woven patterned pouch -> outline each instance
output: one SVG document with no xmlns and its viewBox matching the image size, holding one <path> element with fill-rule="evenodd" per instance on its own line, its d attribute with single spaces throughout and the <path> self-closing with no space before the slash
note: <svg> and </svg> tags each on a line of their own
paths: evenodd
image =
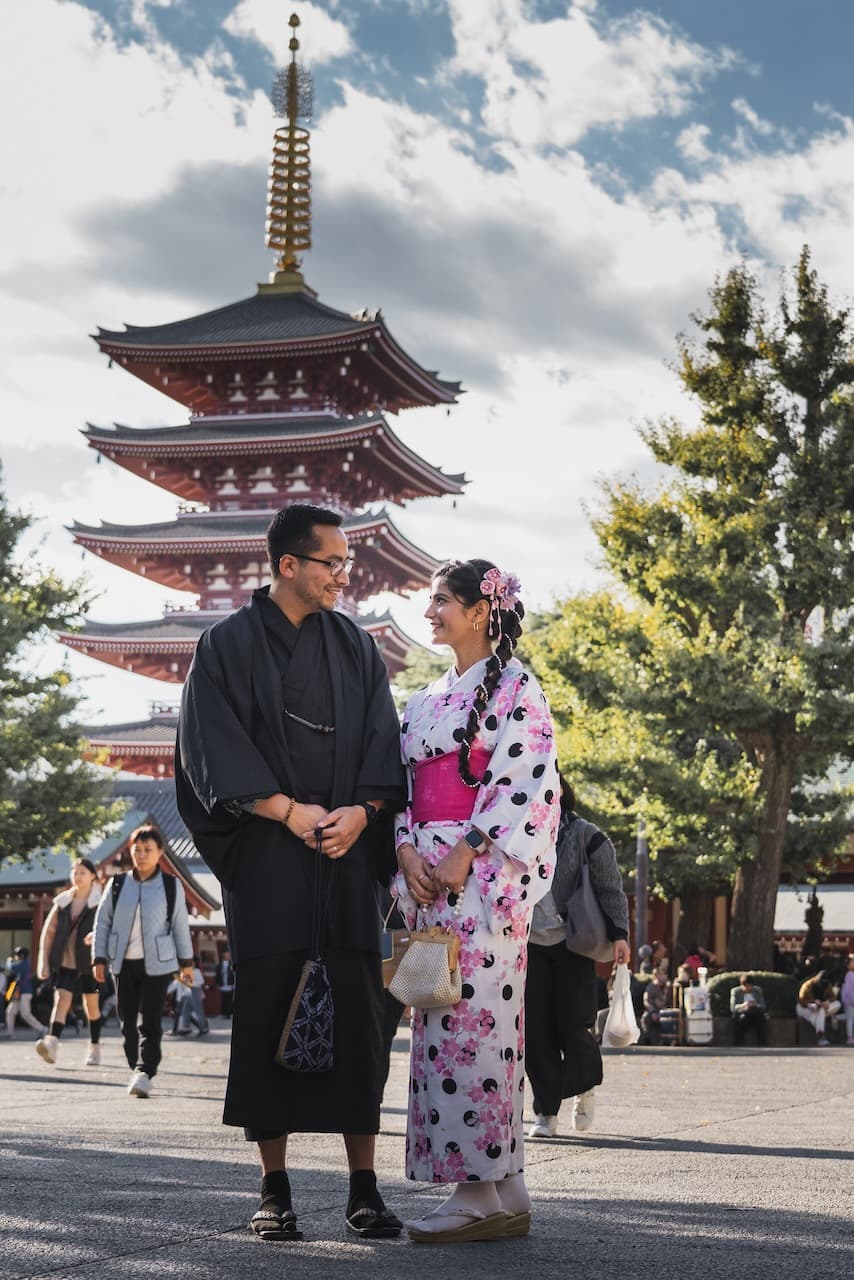
<svg viewBox="0 0 854 1280">
<path fill-rule="evenodd" d="M 333 1043 L 334 1009 L 332 994 L 325 965 L 320 957 L 305 961 L 298 985 L 290 1006 L 274 1059 L 284 1069 L 300 1072 L 318 1073 L 331 1070 L 333 1065 Z"/>
</svg>

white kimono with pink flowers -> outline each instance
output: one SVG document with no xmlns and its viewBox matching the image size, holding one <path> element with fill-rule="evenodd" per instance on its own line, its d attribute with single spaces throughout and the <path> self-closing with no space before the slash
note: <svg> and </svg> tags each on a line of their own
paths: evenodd
<svg viewBox="0 0 854 1280">
<path fill-rule="evenodd" d="M 407 1177 L 437 1183 L 471 1180 L 497 1181 L 523 1169 L 524 999 L 528 936 L 533 908 L 551 885 L 559 810 L 559 788 L 551 718 L 546 700 L 535 678 L 514 658 L 505 669 L 484 714 L 474 745 L 490 754 L 489 766 L 476 793 L 471 820 L 412 822 L 411 808 L 397 817 L 397 845 L 409 841 L 433 866 L 474 826 L 490 841 L 487 851 L 476 856 L 463 895 L 461 914 L 454 915 L 455 895 L 442 896 L 426 913 L 427 924 L 450 925 L 461 938 L 462 997 L 457 1006 L 414 1013 L 407 1140 Z M 485 670 L 486 659 L 459 676 L 454 669 L 409 700 L 402 724 L 402 751 L 411 776 L 415 762 L 459 751 L 459 738 Z M 416 906 L 400 873 L 393 887 L 410 926 L 416 923 Z"/>
</svg>

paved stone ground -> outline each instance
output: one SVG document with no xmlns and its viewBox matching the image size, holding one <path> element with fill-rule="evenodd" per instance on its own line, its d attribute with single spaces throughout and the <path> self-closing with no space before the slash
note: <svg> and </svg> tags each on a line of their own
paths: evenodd
<svg viewBox="0 0 854 1280">
<path fill-rule="evenodd" d="M 468 1277 L 594 1277 L 599 1280 L 726 1278 L 822 1280 L 854 1275 L 854 1049 L 790 1050 L 637 1049 L 607 1055 L 605 1083 L 598 1092 L 596 1130 L 583 1137 L 569 1130 L 568 1109 L 561 1138 L 528 1144 L 527 1175 L 536 1206 L 532 1234 L 525 1239 L 451 1247 L 348 1240 L 342 1228 L 347 1182 L 340 1140 L 303 1136 L 292 1139 L 292 1182 L 306 1242 L 293 1245 L 263 1244 L 244 1227 L 256 1203 L 258 1175 L 243 1137 L 218 1123 L 228 1047 L 228 1025 L 220 1021 L 206 1040 L 166 1040 L 165 1063 L 150 1101 L 131 1100 L 116 1032 L 106 1034 L 103 1067 L 83 1069 L 84 1039 L 66 1038 L 58 1066 L 50 1068 L 35 1055 L 29 1033 L 20 1032 L 13 1044 L 0 1035 L 0 1276 L 116 1279 L 239 1277 L 396 1278 L 427 1268 L 436 1277 L 463 1265 Z M 386 1198 L 405 1220 L 419 1216 L 442 1198 L 438 1188 L 408 1183 L 402 1178 L 407 1036 L 396 1042 L 379 1143 L 379 1167 Z"/>
</svg>

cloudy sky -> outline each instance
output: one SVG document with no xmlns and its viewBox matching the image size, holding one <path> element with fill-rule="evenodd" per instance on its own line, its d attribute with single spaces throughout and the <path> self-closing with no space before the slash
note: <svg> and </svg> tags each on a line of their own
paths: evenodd
<svg viewBox="0 0 854 1280">
<path fill-rule="evenodd" d="M 596 551 L 585 517 L 604 476 L 653 473 L 634 432 L 638 421 L 668 413 L 692 417 L 669 368 L 676 333 L 688 327 L 716 274 L 746 256 L 772 293 L 805 241 L 838 297 L 854 294 L 854 105 L 850 69 L 854 7 L 831 0 L 673 0 L 637 5 L 628 0 L 44 0 L 4 0 L 0 140 L 0 343 L 0 428 L 6 493 L 38 519 L 27 546 L 68 576 L 85 572 L 100 597 L 92 615 L 105 621 L 158 616 L 168 592 L 80 554 L 63 527 L 73 519 L 146 522 L 174 516 L 171 497 L 95 457 L 78 434 L 86 422 L 156 425 L 185 421 L 182 407 L 107 364 L 89 337 L 95 328 L 166 322 L 249 295 L 273 266 L 263 241 L 266 172 L 274 123 L 267 93 L 276 67 L 287 59 L 287 16 L 295 7 L 316 89 L 312 132 L 314 243 L 304 273 L 324 302 L 346 311 L 381 306 L 392 333 L 422 364 L 464 384 L 467 393 L 453 410 L 411 410 L 392 425 L 426 459 L 472 478 L 464 499 L 418 503 L 396 516 L 403 531 L 434 554 L 486 555 L 520 573 L 531 605 L 597 580 Z M 87 692 L 91 718 L 127 719 L 170 689 L 75 656 L 68 659 Z M 394 608 L 409 633 L 427 640 L 417 600 Z"/>
</svg>

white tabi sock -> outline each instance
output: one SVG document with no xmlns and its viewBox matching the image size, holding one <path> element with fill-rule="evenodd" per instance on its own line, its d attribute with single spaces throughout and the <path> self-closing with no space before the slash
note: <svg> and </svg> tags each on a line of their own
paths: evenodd
<svg viewBox="0 0 854 1280">
<path fill-rule="evenodd" d="M 469 1211 L 481 1217 L 487 1217 L 500 1212 L 503 1207 L 496 1188 L 496 1184 L 492 1182 L 468 1182 L 457 1184 L 451 1195 L 429 1215 L 417 1222 L 418 1229 L 426 1232 L 447 1230 L 470 1222 Z"/>
<path fill-rule="evenodd" d="M 524 1178 L 524 1173 L 520 1172 L 510 1176 L 495 1184 L 502 1208 L 509 1213 L 515 1214 L 530 1212 L 532 1205 L 531 1199 Z"/>
</svg>

